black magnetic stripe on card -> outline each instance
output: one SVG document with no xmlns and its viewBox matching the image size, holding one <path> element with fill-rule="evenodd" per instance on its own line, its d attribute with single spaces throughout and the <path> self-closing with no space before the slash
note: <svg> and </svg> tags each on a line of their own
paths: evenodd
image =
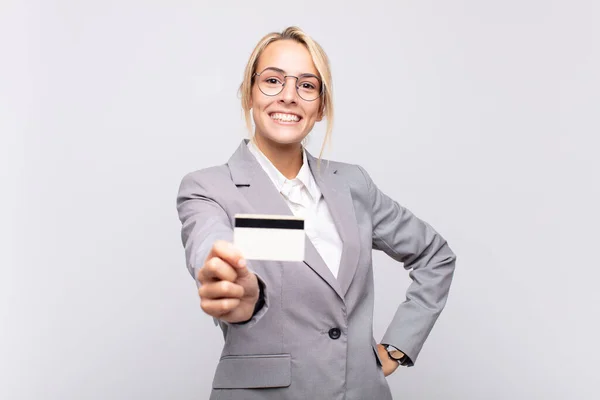
<svg viewBox="0 0 600 400">
<path fill-rule="evenodd" d="M 260 228 L 283 229 L 296 229 L 300 230 L 304 229 L 304 220 L 273 219 L 267 219 L 245 218 L 235 218 L 235 227 L 242 228 Z"/>
</svg>

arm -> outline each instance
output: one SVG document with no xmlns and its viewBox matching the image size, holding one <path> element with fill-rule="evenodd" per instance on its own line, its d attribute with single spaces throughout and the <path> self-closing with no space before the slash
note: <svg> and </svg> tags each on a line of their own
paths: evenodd
<svg viewBox="0 0 600 400">
<path fill-rule="evenodd" d="M 181 182 L 177 198 L 177 208 L 182 227 L 181 235 L 183 244 L 185 248 L 186 264 L 190 273 L 194 278 L 198 287 L 202 286 L 198 280 L 198 273 L 205 263 L 215 243 L 220 240 L 231 243 L 233 239 L 233 230 L 226 212 L 210 194 L 216 191 L 211 190 L 209 182 L 201 171 L 186 175 Z M 257 322 L 268 309 L 268 298 L 264 281 L 252 269 L 248 262 L 248 269 L 256 276 L 260 288 L 261 296 L 257 302 L 252 318 L 245 322 L 250 326 Z M 218 323 L 217 317 L 214 323 Z"/>
<path fill-rule="evenodd" d="M 366 180 L 372 207 L 373 237 L 373 249 L 384 251 L 388 255 L 397 261 L 404 263 L 404 268 L 411 271 L 409 275 L 412 280 L 406 294 L 406 299 L 399 307 L 383 338 L 381 343 L 391 344 L 409 357 L 409 367 L 414 364 L 423 345 L 445 305 L 454 272 L 456 256 L 450 249 L 444 239 L 429 225 L 415 216 L 379 190 L 364 169 L 359 167 Z"/>
</svg>

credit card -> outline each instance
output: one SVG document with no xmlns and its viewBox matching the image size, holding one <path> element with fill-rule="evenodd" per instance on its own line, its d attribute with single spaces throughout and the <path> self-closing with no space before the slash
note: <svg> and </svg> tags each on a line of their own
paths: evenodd
<svg viewBox="0 0 600 400">
<path fill-rule="evenodd" d="M 292 216 L 251 214 L 235 214 L 234 244 L 242 253 L 245 258 L 251 260 L 294 261 L 304 261 L 305 243 L 304 218 Z"/>
</svg>

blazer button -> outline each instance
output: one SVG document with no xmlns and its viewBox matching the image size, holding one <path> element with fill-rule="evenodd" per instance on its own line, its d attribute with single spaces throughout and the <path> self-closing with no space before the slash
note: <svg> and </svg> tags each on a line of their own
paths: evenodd
<svg viewBox="0 0 600 400">
<path fill-rule="evenodd" d="M 330 338 L 334 340 L 338 339 L 341 335 L 341 332 L 339 328 L 331 328 L 328 333 Z"/>
</svg>

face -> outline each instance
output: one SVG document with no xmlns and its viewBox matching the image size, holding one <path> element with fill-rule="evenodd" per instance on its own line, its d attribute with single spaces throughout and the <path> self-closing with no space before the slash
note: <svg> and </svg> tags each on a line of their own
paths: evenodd
<svg viewBox="0 0 600 400">
<path fill-rule="evenodd" d="M 275 144 L 291 144 L 300 143 L 309 133 L 316 122 L 322 120 L 321 106 L 322 96 L 312 101 L 308 101 L 302 98 L 311 98 L 307 94 L 311 89 L 311 82 L 317 82 L 307 74 L 318 75 L 310 54 L 304 45 L 290 40 L 279 40 L 268 45 L 260 56 L 256 70 L 259 73 L 269 68 L 265 73 L 255 77 L 255 82 L 252 88 L 252 96 L 251 105 L 253 112 L 253 117 L 256 128 L 255 134 L 260 135 L 262 139 Z M 269 96 L 261 91 L 258 82 L 263 79 L 263 90 L 268 83 L 274 87 L 283 75 L 299 77 L 304 74 L 305 78 L 298 81 L 301 97 L 296 89 L 296 79 L 292 77 L 285 78 L 285 84 L 282 91 L 277 95 Z M 280 69 L 283 73 L 275 71 Z"/>
</svg>

